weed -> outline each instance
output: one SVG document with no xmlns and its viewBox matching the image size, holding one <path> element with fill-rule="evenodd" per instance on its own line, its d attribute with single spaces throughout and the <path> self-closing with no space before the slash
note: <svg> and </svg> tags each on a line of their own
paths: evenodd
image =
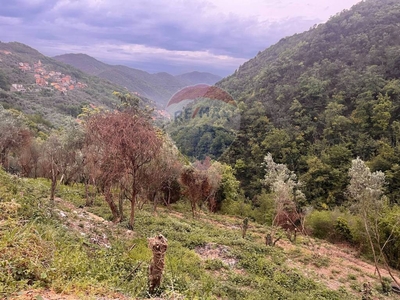
<svg viewBox="0 0 400 300">
<path fill-rule="evenodd" d="M 85 214 L 74 214 L 56 201 L 54 208 L 48 202 L 49 182 L 43 179 L 14 179 L 0 170 L 0 256 L 0 298 L 6 298 L 18 291 L 34 288 L 50 288 L 59 292 L 67 292 L 89 298 L 117 291 L 133 298 L 148 298 L 148 268 L 151 257 L 147 244 L 147 237 L 162 233 L 168 240 L 164 278 L 158 293 L 159 297 L 181 299 L 350 299 L 343 291 L 331 291 L 287 266 L 287 255 L 278 247 L 265 247 L 257 234 L 266 232 L 261 226 L 246 239 L 241 239 L 239 229 L 215 225 L 220 221 L 231 226 L 237 225 L 237 220 L 209 214 L 195 219 L 190 217 L 189 205 L 180 201 L 171 206 L 183 213 L 171 214 L 159 207 L 159 217 L 153 215 L 149 206 L 138 211 L 133 233 L 123 227 L 126 223 L 111 226 L 106 223 L 94 226 Z M 85 186 L 79 185 L 58 187 L 57 196 L 78 206 L 85 203 Z M 221 253 L 222 258 L 203 260 L 194 250 L 211 244 Z M 111 215 L 104 200 L 99 196 L 92 207 L 87 210 L 106 219 Z M 107 236 L 108 247 L 92 241 L 89 233 L 82 237 L 78 231 L 71 230 L 74 226 L 100 237 Z M 302 257 L 302 250 L 298 248 L 289 253 L 289 257 Z M 223 259 L 231 259 L 236 262 L 229 268 Z M 322 266 L 330 262 L 322 260 L 318 263 Z M 67 213 L 66 217 L 59 216 L 61 210 Z M 314 257 L 308 256 L 309 264 Z"/>
<path fill-rule="evenodd" d="M 313 258 L 313 263 L 316 267 L 320 268 L 324 267 L 328 267 L 330 263 L 330 258 L 325 256 L 318 256 Z"/>
<path fill-rule="evenodd" d="M 357 276 L 353 274 L 348 274 L 347 278 L 349 279 L 347 280 L 353 280 L 351 281 L 357 280 Z"/>
</svg>

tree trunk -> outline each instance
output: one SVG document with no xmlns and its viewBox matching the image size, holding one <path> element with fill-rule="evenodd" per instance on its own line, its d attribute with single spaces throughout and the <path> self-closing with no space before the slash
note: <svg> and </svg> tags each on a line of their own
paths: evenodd
<svg viewBox="0 0 400 300">
<path fill-rule="evenodd" d="M 157 194 L 155 191 L 152 195 L 153 207 L 153 212 L 156 213 L 157 211 Z"/>
<path fill-rule="evenodd" d="M 118 205 L 120 217 L 121 221 L 124 220 L 123 207 L 123 203 L 125 198 L 124 196 L 124 192 L 122 190 L 122 186 L 119 194 L 119 198 Z"/>
<path fill-rule="evenodd" d="M 90 195 L 89 188 L 89 180 L 85 179 L 85 190 L 86 200 L 86 204 L 84 205 L 88 206 L 92 206 L 93 204 L 93 200 Z"/>
<path fill-rule="evenodd" d="M 5 170 L 6 168 L 6 158 L 7 154 L 6 152 L 6 148 L 3 148 L 1 152 L 0 151 L 1 165 L 2 165 Z"/>
<path fill-rule="evenodd" d="M 171 194 L 171 188 L 168 188 L 168 192 L 167 205 L 168 209 L 170 209 Z"/>
<path fill-rule="evenodd" d="M 54 201 L 55 196 L 55 192 L 57 184 L 57 177 L 56 173 L 54 169 L 52 169 L 51 174 L 52 172 L 51 180 L 51 184 L 50 197 L 50 201 Z"/>
<path fill-rule="evenodd" d="M 245 238 L 248 227 L 248 218 L 246 218 L 243 220 L 242 231 L 242 238 Z"/>
<path fill-rule="evenodd" d="M 132 196 L 130 200 L 131 203 L 131 207 L 130 216 L 128 228 L 132 230 L 134 226 L 135 217 L 135 213 L 136 199 L 137 193 L 134 188 L 132 191 Z"/>
<path fill-rule="evenodd" d="M 149 291 L 152 295 L 159 286 L 160 286 L 164 268 L 164 264 L 165 254 L 167 250 L 168 246 L 168 240 L 161 234 L 156 237 L 148 239 L 149 247 L 153 253 L 153 257 L 151 263 L 149 267 Z"/>
<path fill-rule="evenodd" d="M 370 244 L 371 250 L 373 254 L 374 262 L 379 279 L 383 289 L 384 289 L 384 283 L 380 270 L 379 271 L 378 261 L 375 250 L 370 232 L 368 227 L 367 220 L 367 216 L 365 211 L 363 215 L 364 219 L 364 224 L 368 239 Z"/>
<path fill-rule="evenodd" d="M 272 238 L 271 234 L 269 233 L 268 233 L 265 238 L 266 246 L 271 246 L 273 245 Z"/>
<path fill-rule="evenodd" d="M 113 217 L 113 222 L 116 223 L 120 222 L 120 218 L 119 215 L 118 210 L 113 200 L 112 194 L 111 191 L 111 186 L 106 186 L 104 192 L 105 200 L 108 204 L 111 210 Z"/>
</svg>

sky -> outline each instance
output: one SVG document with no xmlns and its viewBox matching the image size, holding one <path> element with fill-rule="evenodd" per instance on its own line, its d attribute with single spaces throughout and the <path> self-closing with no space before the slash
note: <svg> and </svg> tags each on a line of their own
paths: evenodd
<svg viewBox="0 0 400 300">
<path fill-rule="evenodd" d="M 17 41 L 28 45 L 49 56 L 70 53 L 84 53 L 110 64 L 121 64 L 147 71 L 151 73 L 162 72 L 177 74 L 193 71 L 204 71 L 224 76 L 231 74 L 243 63 L 284 37 L 307 30 L 315 24 L 324 23 L 330 16 L 349 8 L 361 0 L 0 0 L 0 41 L 4 42 Z"/>
</svg>

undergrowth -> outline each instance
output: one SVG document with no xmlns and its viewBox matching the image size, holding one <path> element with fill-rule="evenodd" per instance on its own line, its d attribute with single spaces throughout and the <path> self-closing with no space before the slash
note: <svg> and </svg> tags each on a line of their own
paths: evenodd
<svg viewBox="0 0 400 300">
<path fill-rule="evenodd" d="M 258 235 L 250 233 L 242 240 L 240 230 L 233 230 L 216 225 L 209 216 L 193 219 L 188 212 L 170 214 L 167 209 L 160 209 L 158 215 L 154 215 L 149 207 L 138 211 L 133 236 L 109 234 L 110 247 L 106 247 L 93 243 L 85 234 L 70 229 L 60 215 L 57 203 L 51 205 L 48 199 L 49 183 L 42 179 L 19 179 L 0 170 L 0 297 L 7 297 L 19 291 L 34 288 L 50 288 L 57 292 L 72 293 L 86 299 L 117 292 L 133 298 L 148 298 L 147 272 L 151 257 L 151 253 L 147 246 L 147 238 L 161 233 L 169 240 L 164 277 L 157 294 L 165 298 L 186 299 L 352 299 L 345 291 L 331 291 L 291 268 L 284 253 L 278 248 L 266 247 Z M 73 203 L 77 207 L 84 204 L 84 189 L 79 186 L 60 186 L 57 196 Z M 223 245 L 221 256 L 213 259 L 202 257 L 196 253 L 208 245 Z M 87 210 L 108 219 L 110 214 L 103 200 L 97 198 L 93 206 Z M 118 225 L 122 232 L 127 231 L 125 223 Z M 232 264 L 225 263 L 223 259 L 231 259 Z M 95 228 L 101 233 L 104 228 Z"/>
</svg>

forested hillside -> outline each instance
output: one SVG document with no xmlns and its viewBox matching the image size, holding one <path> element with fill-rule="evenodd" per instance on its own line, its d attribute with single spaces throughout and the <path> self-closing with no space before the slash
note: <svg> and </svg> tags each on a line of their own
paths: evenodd
<svg viewBox="0 0 400 300">
<path fill-rule="evenodd" d="M 47 294 L 74 293 L 79 298 L 99 298 L 233 299 L 393 299 L 400 290 L 400 37 L 400 3 L 396 0 L 367 0 L 304 33 L 288 37 L 262 52 L 216 86 L 200 85 L 183 89 L 168 101 L 172 122 L 163 126 L 140 93 L 111 92 L 119 88 L 110 83 L 53 60 L 20 43 L 0 44 L 0 295 L 5 297 L 32 296 L 35 287 Z M 112 70 L 98 61 L 81 57 L 92 73 L 103 72 L 116 79 L 132 80 L 135 70 L 120 66 Z M 171 87 L 175 79 L 165 73 L 157 73 L 157 79 Z M 151 243 L 158 238 L 164 242 L 160 247 Z M 186 80 L 192 80 L 199 74 L 191 74 Z M 168 91 L 158 90 L 165 97 Z"/>
<path fill-rule="evenodd" d="M 118 102 L 113 92 L 126 90 L 122 87 L 113 84 L 106 80 L 86 74 L 75 68 L 45 56 L 33 49 L 21 43 L 0 43 L 0 103 L 6 108 L 16 109 L 33 116 L 37 119 L 42 119 L 56 126 L 68 123 L 70 118 L 76 118 L 81 112 L 82 107 L 92 104 L 96 106 L 103 106 L 109 108 L 115 107 Z"/>
<path fill-rule="evenodd" d="M 65 54 L 54 57 L 57 60 L 71 65 L 85 72 L 108 80 L 120 86 L 125 87 L 131 91 L 149 98 L 157 102 L 161 108 L 165 108 L 168 100 L 178 91 L 186 86 L 204 83 L 212 85 L 222 78 L 211 73 L 201 72 L 195 72 L 187 73 L 176 76 L 163 72 L 153 74 L 140 70 L 120 65 L 112 65 L 106 64 L 84 54 Z"/>
<path fill-rule="evenodd" d="M 358 157 L 366 161 L 373 171 L 380 170 L 385 172 L 387 184 L 387 194 L 392 202 L 399 203 L 400 171 L 400 120 L 400 3 L 396 0 L 368 0 L 355 5 L 352 9 L 333 16 L 327 23 L 318 25 L 306 32 L 283 39 L 240 67 L 234 74 L 218 83 L 219 87 L 226 89 L 240 104 L 243 109 L 240 136 L 225 159 L 236 167 L 237 174 L 247 195 L 252 197 L 260 192 L 263 170 L 260 166 L 266 153 L 270 152 L 277 161 L 286 164 L 300 176 L 307 201 L 317 207 L 335 206 L 345 202 L 345 188 L 348 183 L 347 170 L 352 159 Z"/>
</svg>

